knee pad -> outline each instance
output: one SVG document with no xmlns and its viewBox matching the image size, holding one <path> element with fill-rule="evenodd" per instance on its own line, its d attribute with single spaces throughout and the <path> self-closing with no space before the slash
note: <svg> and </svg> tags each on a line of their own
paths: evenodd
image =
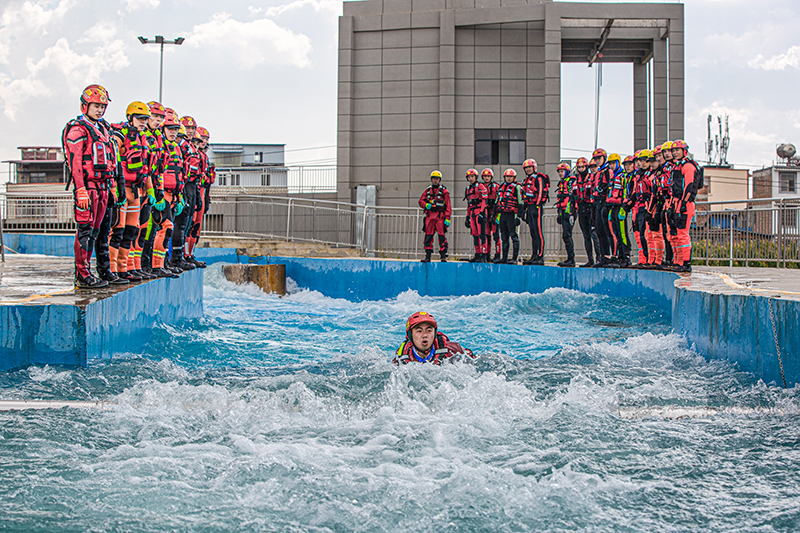
<svg viewBox="0 0 800 533">
<path fill-rule="evenodd" d="M 110 242 L 110 246 L 114 248 L 119 248 L 123 238 L 124 228 L 114 228 L 111 234 Z"/>
<path fill-rule="evenodd" d="M 85 251 L 89 251 L 92 240 L 92 227 L 88 224 L 78 224 L 76 238 L 81 248 Z"/>
<path fill-rule="evenodd" d="M 138 226 L 125 226 L 122 239 L 124 243 L 132 243 L 136 237 L 138 232 Z"/>
</svg>

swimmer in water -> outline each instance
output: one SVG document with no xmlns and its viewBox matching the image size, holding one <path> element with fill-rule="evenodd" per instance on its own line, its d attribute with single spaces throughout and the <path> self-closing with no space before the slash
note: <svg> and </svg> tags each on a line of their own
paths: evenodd
<svg viewBox="0 0 800 533">
<path fill-rule="evenodd" d="M 396 352 L 393 362 L 398 365 L 413 362 L 425 363 L 429 362 L 439 366 L 445 360 L 449 359 L 458 354 L 465 354 L 472 358 L 474 354 L 469 350 L 465 349 L 459 344 L 450 340 L 446 335 L 438 331 L 436 319 L 430 314 L 424 311 L 420 311 L 411 315 L 406 323 L 406 338 Z"/>
</svg>

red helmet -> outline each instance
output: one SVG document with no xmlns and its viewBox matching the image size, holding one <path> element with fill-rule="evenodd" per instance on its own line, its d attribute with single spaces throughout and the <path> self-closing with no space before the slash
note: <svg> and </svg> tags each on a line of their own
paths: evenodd
<svg viewBox="0 0 800 533">
<path fill-rule="evenodd" d="M 503 175 L 506 177 L 510 176 L 511 177 L 516 177 L 516 171 L 512 168 L 508 168 L 510 169 L 505 170 Z"/>
<path fill-rule="evenodd" d="M 162 127 L 180 127 L 181 125 L 177 118 L 175 114 L 171 113 L 166 113 L 164 122 L 162 123 Z"/>
<path fill-rule="evenodd" d="M 491 168 L 486 168 L 481 171 L 481 177 L 488 176 L 492 178 L 493 178 L 493 172 Z"/>
<path fill-rule="evenodd" d="M 565 162 L 561 162 L 557 167 L 557 171 L 560 170 L 564 170 L 568 172 L 570 171 L 570 165 Z"/>
<path fill-rule="evenodd" d="M 594 166 L 597 167 L 598 165 L 595 161 L 593 157 L 590 161 L 589 159 L 588 166 L 590 167 Z"/>
<path fill-rule="evenodd" d="M 81 94 L 80 100 L 82 113 L 86 113 L 89 104 L 94 103 L 106 105 L 111 101 L 107 91 L 104 87 L 94 84 L 86 87 Z"/>
<path fill-rule="evenodd" d="M 150 110 L 151 115 L 166 116 L 166 110 L 163 105 L 154 101 L 152 101 L 147 103 Z"/>
<path fill-rule="evenodd" d="M 688 150 L 688 144 L 683 140 L 677 140 L 672 143 L 672 149 L 679 148 L 681 148 L 685 150 Z"/>
<path fill-rule="evenodd" d="M 657 145 L 653 150 L 654 155 L 656 155 L 662 153 L 663 150 L 662 145 Z"/>
<path fill-rule="evenodd" d="M 196 127 L 197 125 L 195 120 L 190 116 L 185 116 L 180 119 L 180 123 L 185 127 Z"/>
<path fill-rule="evenodd" d="M 210 135 L 207 129 L 203 127 L 199 126 L 197 126 L 196 131 L 197 135 L 198 135 L 205 141 L 207 141 L 210 137 Z"/>
<path fill-rule="evenodd" d="M 583 157 L 582 157 L 578 159 L 576 163 L 576 166 L 580 166 L 582 164 L 586 166 L 588 166 L 588 162 L 589 163 L 587 159 Z"/>
<path fill-rule="evenodd" d="M 410 338 L 411 334 L 411 329 L 415 326 L 422 323 L 428 323 L 432 324 L 435 329 L 438 327 L 435 318 L 429 313 L 425 311 L 418 311 L 409 317 L 406 323 L 406 329 L 407 337 Z"/>
<path fill-rule="evenodd" d="M 601 157 L 607 158 L 607 153 L 603 148 L 599 148 L 593 151 L 592 157 L 593 159 L 599 157 L 603 156 Z"/>
<path fill-rule="evenodd" d="M 478 174 L 478 171 L 476 170 L 477 169 L 471 168 L 466 171 L 465 177 L 474 176 L 477 178 Z"/>
<path fill-rule="evenodd" d="M 626 156 L 623 161 L 623 165 L 625 163 L 633 163 L 634 161 L 634 156 Z"/>
<path fill-rule="evenodd" d="M 533 159 L 526 159 L 523 163 L 523 168 L 532 167 L 535 173 L 537 170 L 537 164 L 535 160 Z"/>
</svg>

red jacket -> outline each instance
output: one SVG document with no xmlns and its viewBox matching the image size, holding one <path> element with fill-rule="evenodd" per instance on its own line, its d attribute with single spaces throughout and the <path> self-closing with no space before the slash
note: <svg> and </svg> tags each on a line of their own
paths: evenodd
<svg viewBox="0 0 800 533">
<path fill-rule="evenodd" d="M 442 212 L 445 219 L 450 219 L 452 211 L 450 196 L 449 191 L 441 184 L 436 188 L 432 185 L 428 186 L 422 194 L 418 202 L 419 206 L 426 211 L 426 216 L 440 216 Z M 426 210 L 427 204 L 431 204 L 431 208 Z"/>
</svg>

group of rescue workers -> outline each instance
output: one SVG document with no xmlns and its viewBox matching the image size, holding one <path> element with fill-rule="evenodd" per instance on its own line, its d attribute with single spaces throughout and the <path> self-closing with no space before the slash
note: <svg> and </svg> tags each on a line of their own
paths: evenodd
<svg viewBox="0 0 800 533">
<path fill-rule="evenodd" d="M 595 149 L 590 160 L 579 158 L 573 171 L 565 161 L 557 166 L 559 180 L 555 187 L 557 222 L 561 227 L 567 256 L 558 266 L 575 267 L 575 254 L 572 233 L 575 222 L 579 221 L 588 261 L 580 267 L 649 268 L 685 272 L 691 272 L 691 241 L 689 231 L 695 212 L 695 198 L 699 189 L 704 188 L 703 168 L 689 157 L 688 146 L 684 140 L 668 141 L 652 150 L 645 149 L 623 159 L 616 153 L 609 154 L 603 149 Z M 532 256 L 521 263 L 525 265 L 544 265 L 543 209 L 550 197 L 550 178 L 537 170 L 536 160 L 528 159 L 523 162 L 524 181 L 518 184 L 516 171 L 510 167 L 503 174 L 504 183 L 496 184 L 491 168 L 482 169 L 480 176 L 475 168 L 466 171 L 467 186 L 464 199 L 467 204 L 466 225 L 473 239 L 475 253 L 469 262 L 517 263 L 520 247 L 518 231 L 521 221 L 528 223 L 532 242 Z M 440 260 L 446 262 L 448 245 L 445 233 L 452 214 L 450 192 L 441 184 L 442 174 L 437 170 L 430 173 L 431 184 L 420 197 L 419 204 L 425 211 L 424 234 L 425 262 L 431 262 L 434 234 L 438 234 Z M 633 266 L 630 259 L 629 219 L 638 248 L 638 262 Z M 491 258 L 492 237 L 496 254 Z M 513 255 L 509 261 L 510 247 Z"/>
<path fill-rule="evenodd" d="M 206 154 L 209 140 L 209 131 L 197 125 L 191 116 L 180 117 L 174 110 L 154 101 L 147 103 L 133 101 L 126 109 L 124 122 L 113 125 L 103 118 L 110 100 L 107 90 L 100 85 L 89 85 L 80 96 L 81 115 L 67 123 L 61 136 L 69 177 L 67 187 L 73 186 L 75 216 L 77 228 L 74 244 L 76 286 L 80 288 L 97 288 L 112 284 L 126 284 L 159 277 L 175 277 L 183 271 L 206 267 L 205 263 L 194 258 L 194 249 L 200 237 L 203 216 L 208 210 L 210 202 L 209 189 L 215 180 L 215 171 Z M 96 276 L 91 272 L 90 261 L 93 250 L 96 255 Z"/>
</svg>

